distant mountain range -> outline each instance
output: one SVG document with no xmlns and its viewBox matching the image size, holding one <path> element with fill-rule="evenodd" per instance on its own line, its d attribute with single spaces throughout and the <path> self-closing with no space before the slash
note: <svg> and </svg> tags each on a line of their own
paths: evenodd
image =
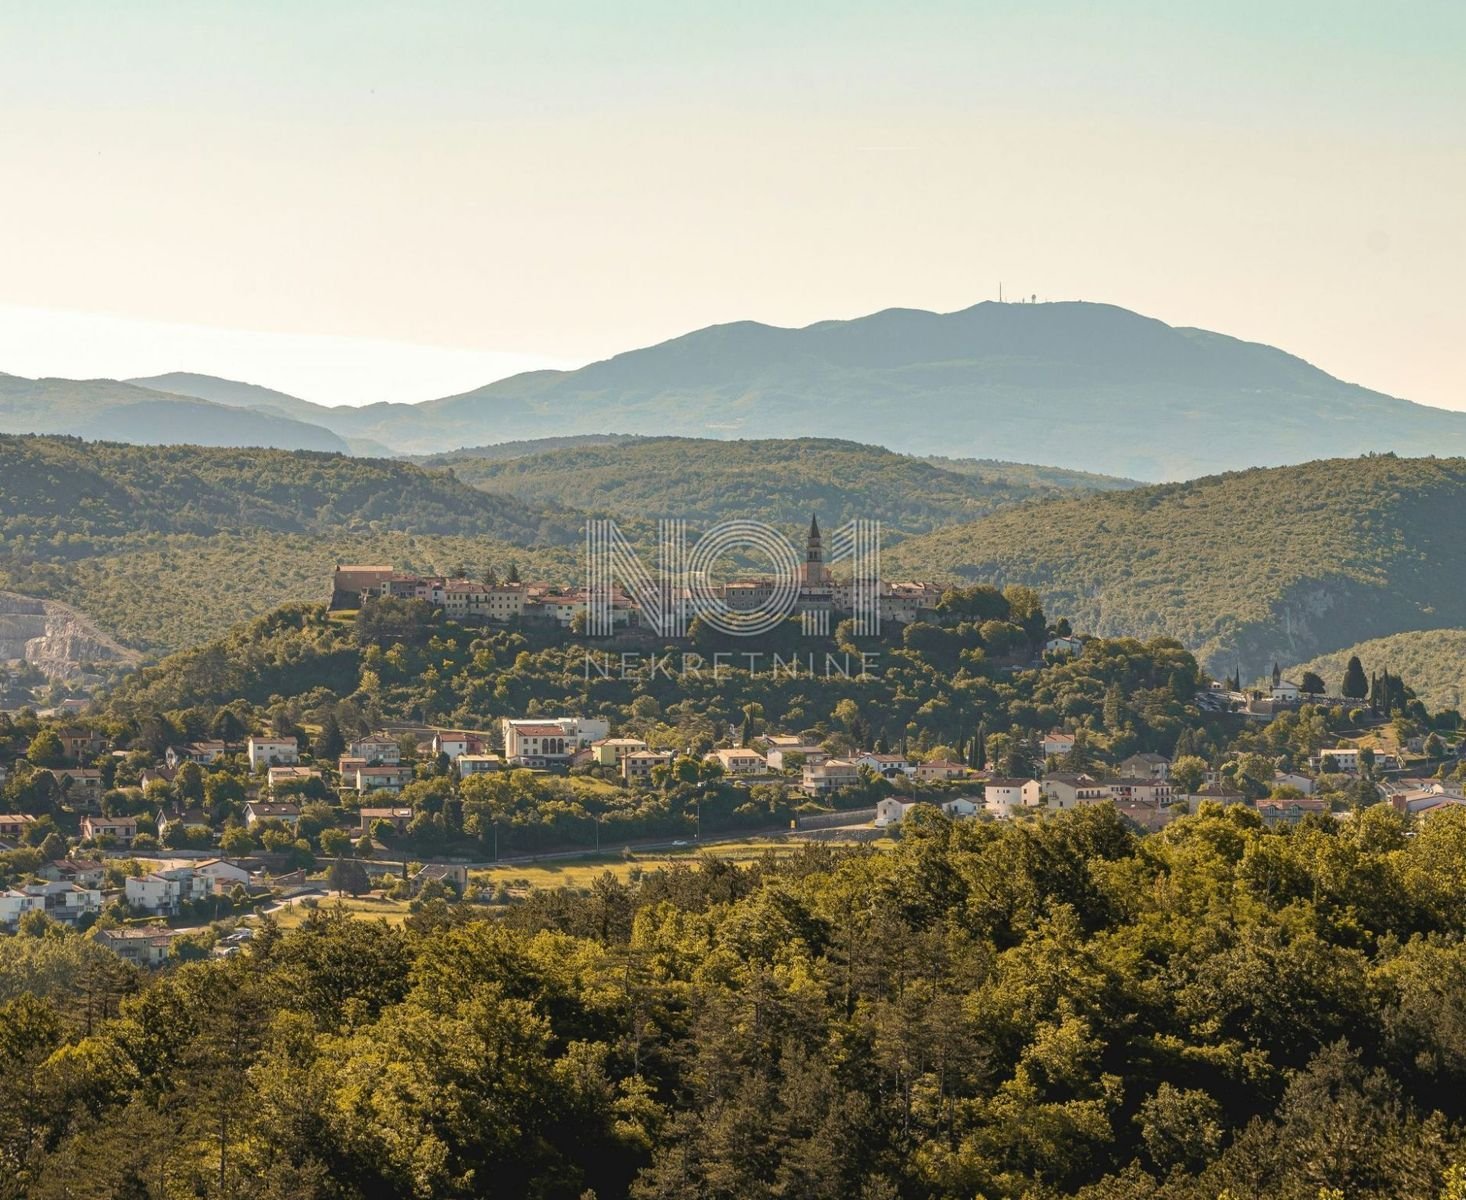
<svg viewBox="0 0 1466 1200">
<path fill-rule="evenodd" d="M 846 438 L 913 454 L 1042 462 L 1109 475 L 1164 481 L 1231 469 L 1373 452 L 1466 454 L 1466 414 L 1419 405 L 1346 383 L 1280 350 L 1197 329 L 1177 328 L 1114 306 L 1090 303 L 1006 304 L 988 302 L 949 314 L 899 309 L 792 330 L 748 322 L 714 326 L 575 370 L 528 372 L 458 395 L 421 403 L 326 407 L 253 385 L 182 372 L 129 381 L 26 380 L 0 375 L 0 432 L 56 432 L 148 443 L 165 441 L 346 450 L 361 454 L 423 455 L 525 439 L 626 434 L 742 438 L 814 436 Z"/>
</svg>

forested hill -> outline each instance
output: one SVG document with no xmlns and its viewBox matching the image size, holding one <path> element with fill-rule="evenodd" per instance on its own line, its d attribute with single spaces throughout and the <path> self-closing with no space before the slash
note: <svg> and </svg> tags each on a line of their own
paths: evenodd
<svg viewBox="0 0 1466 1200">
<path fill-rule="evenodd" d="M 1185 483 L 1029 506 L 908 540 L 887 553 L 886 574 L 933 574 L 960 579 L 1026 583 L 1039 589 L 1052 609 L 1070 615 L 1078 628 L 1098 633 L 1178 637 L 1219 673 L 1240 665 L 1244 679 L 1258 676 L 1275 662 L 1296 662 L 1364 640 L 1407 630 L 1466 624 L 1466 460 L 1377 456 L 1226 474 Z"/>
<path fill-rule="evenodd" d="M 587 511 L 608 512 L 627 519 L 685 518 L 696 525 L 731 518 L 757 519 L 777 524 L 803 526 L 815 511 L 828 529 L 854 517 L 881 521 L 888 535 L 928 530 L 944 524 L 966 521 L 1030 499 L 1137 486 L 1128 480 L 1020 464 L 968 461 L 934 464 L 874 446 L 833 439 L 720 440 L 672 437 L 640 439 L 616 444 L 568 447 L 502 461 L 477 460 L 454 454 L 428 462 L 450 461 L 458 478 L 491 492 L 542 503 L 556 502 Z"/>
<path fill-rule="evenodd" d="M 430 534 L 462 534 L 521 541 L 569 541 L 576 536 L 573 520 L 508 496 L 492 496 L 460 483 L 450 475 L 390 460 L 356 459 L 338 454 L 181 446 L 146 447 L 63 438 L 0 436 L 0 536 L 56 545 L 70 539 L 111 538 L 150 533 L 212 533 L 260 529 L 279 532 L 334 532 L 353 529 L 395 529 Z"/>
<path fill-rule="evenodd" d="M 1285 669 L 1290 679 L 1297 681 L 1306 670 L 1320 675 L 1331 693 L 1338 694 L 1349 658 L 1357 656 L 1368 675 L 1386 671 L 1406 678 L 1417 695 L 1432 709 L 1460 709 L 1466 694 L 1466 628 L 1436 628 L 1425 630 L 1416 630 L 1364 641 Z"/>
<path fill-rule="evenodd" d="M 510 564 L 561 579 L 574 563 L 580 536 L 578 518 L 509 497 L 482 493 L 441 472 L 398 462 L 305 452 L 133 446 L 53 438 L 0 436 L 0 588 L 71 605 L 130 648 L 156 653 L 201 643 L 240 621 L 291 601 L 324 599 L 335 562 L 380 562 L 427 571 L 506 569 Z"/>
</svg>

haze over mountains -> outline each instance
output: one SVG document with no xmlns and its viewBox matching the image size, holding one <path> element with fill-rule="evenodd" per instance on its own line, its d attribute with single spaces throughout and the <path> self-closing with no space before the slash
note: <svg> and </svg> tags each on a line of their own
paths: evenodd
<svg viewBox="0 0 1466 1200">
<path fill-rule="evenodd" d="M 330 408 L 253 385 L 180 372 L 131 381 L 30 381 L 0 375 L 0 431 L 77 433 L 140 442 L 174 441 L 430 455 L 464 447 L 551 436 L 626 434 L 743 438 L 836 436 L 908 453 L 1037 462 L 1147 480 L 1173 480 L 1217 471 L 1379 451 L 1413 454 L 1466 454 L 1466 413 L 1426 407 L 1346 383 L 1284 351 L 1202 330 L 1175 327 L 1107 304 L 1065 302 L 1042 304 L 984 303 L 950 314 L 898 309 L 790 330 L 745 321 L 708 328 L 571 371 L 539 371 L 518 375 L 460 395 L 419 403 Z"/>
</svg>

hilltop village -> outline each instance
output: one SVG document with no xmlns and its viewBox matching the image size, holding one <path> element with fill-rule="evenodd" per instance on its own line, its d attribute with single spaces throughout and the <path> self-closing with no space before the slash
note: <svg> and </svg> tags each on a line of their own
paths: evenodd
<svg viewBox="0 0 1466 1200">
<path fill-rule="evenodd" d="M 894 727 L 879 693 L 843 695 L 821 713 L 742 677 L 738 699 L 677 700 L 586 691 L 556 701 L 547 671 L 575 649 L 586 595 L 531 582 L 417 577 L 381 567 L 340 566 L 325 615 L 294 617 L 253 639 L 287 639 L 286 661 L 311 653 L 360 659 L 359 675 L 340 692 L 266 706 L 224 702 L 165 711 L 71 704 L 46 716 L 27 709 L 0 717 L 0 929 L 33 932 L 50 923 L 88 930 L 124 957 L 151 964 L 194 953 L 227 953 L 249 937 L 254 919 L 349 893 L 393 911 L 428 902 L 509 904 L 526 895 L 500 864 L 647 846 L 672 855 L 748 835 L 852 844 L 897 837 L 916 819 L 1018 823 L 1101 807 L 1138 833 L 1153 834 L 1209 806 L 1241 809 L 1266 830 L 1342 821 L 1377 804 L 1413 824 L 1465 805 L 1454 713 L 1428 714 L 1400 680 L 1376 675 L 1364 697 L 1329 696 L 1317 678 L 1242 690 L 1238 680 L 1206 680 L 1178 645 L 1089 638 L 1045 617 L 1028 591 L 899 584 L 880 591 L 893 625 L 883 645 L 897 664 L 896 689 L 936 689 Z M 467 727 L 420 721 L 376 692 L 394 677 L 403 697 L 449 667 L 464 684 L 478 679 L 512 702 L 524 671 L 524 704 Z M 847 594 L 821 561 L 818 526 L 812 523 L 800 597 L 838 613 Z M 946 673 L 984 700 L 954 726 L 944 681 Z M 309 657 L 293 676 L 313 686 Z M 342 648 L 307 651 L 324 636 Z"/>
</svg>

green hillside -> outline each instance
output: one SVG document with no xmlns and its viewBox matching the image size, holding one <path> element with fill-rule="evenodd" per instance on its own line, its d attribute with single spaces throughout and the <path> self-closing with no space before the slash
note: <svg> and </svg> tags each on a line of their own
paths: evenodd
<svg viewBox="0 0 1466 1200">
<path fill-rule="evenodd" d="M 496 462 L 451 455 L 430 462 L 450 461 L 457 478 L 488 491 L 536 503 L 560 503 L 579 510 L 605 512 L 630 520 L 677 516 L 702 525 L 729 518 L 752 518 L 799 528 L 815 511 L 829 528 L 855 517 L 880 520 L 891 537 L 967 520 L 1031 499 L 1134 486 L 1130 481 L 1034 466 L 991 462 L 954 463 L 950 468 L 854 442 L 815 438 L 718 441 L 704 438 L 648 438 L 617 444 L 570 447 Z"/>
<path fill-rule="evenodd" d="M 1466 623 L 1466 571 L 1459 555 L 1466 538 L 1466 460 L 1380 456 L 1226 474 L 1186 483 L 1026 506 L 907 541 L 887 554 L 886 572 L 1027 583 L 1040 589 L 1052 610 L 1070 614 L 1082 631 L 1180 638 L 1216 670 L 1240 665 L 1244 679 L 1270 668 L 1272 662 L 1296 662 L 1376 636 Z"/>
<path fill-rule="evenodd" d="M 422 569 L 544 564 L 562 575 L 573 563 L 580 532 L 575 517 L 472 489 L 450 475 L 398 462 L 304 452 L 132 446 L 55 438 L 0 436 L 0 587 L 73 605 L 127 645 L 155 652 L 202 641 L 242 619 L 292 600 L 323 599 L 336 561 L 378 561 Z"/>
<path fill-rule="evenodd" d="M 1367 673 L 1386 671 L 1401 677 L 1431 709 L 1459 709 L 1466 694 L 1466 628 L 1415 630 L 1362 642 L 1287 668 L 1286 673 L 1295 680 L 1302 671 L 1314 671 L 1322 677 L 1331 692 L 1337 694 L 1349 658 L 1358 655 Z"/>
<path fill-rule="evenodd" d="M 181 442 L 205 446 L 254 446 L 344 452 L 348 443 L 337 433 L 277 408 L 255 411 L 112 380 L 31 379 L 0 373 L 0 433 L 61 434 L 153 445 Z"/>
</svg>

